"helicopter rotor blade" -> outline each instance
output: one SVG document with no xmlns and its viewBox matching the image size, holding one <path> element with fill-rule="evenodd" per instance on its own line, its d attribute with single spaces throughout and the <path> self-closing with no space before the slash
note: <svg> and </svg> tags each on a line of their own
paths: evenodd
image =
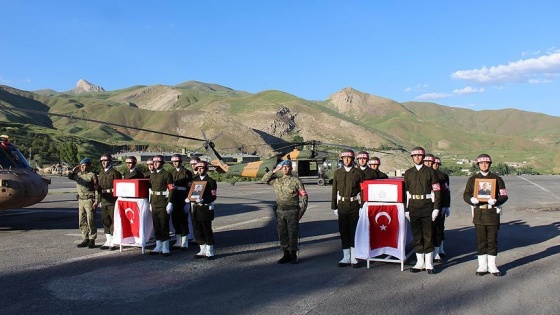
<svg viewBox="0 0 560 315">
<path fill-rule="evenodd" d="M 141 128 L 124 125 L 86 118 L 69 115 L 53 113 L 45 112 L 34 110 L 18 108 L 14 108 L 0 105 L 0 109 L 6 110 L 10 110 L 19 111 L 48 116 L 53 116 L 85 121 L 97 123 L 104 125 L 108 125 L 113 126 L 130 129 L 152 133 L 154 133 L 168 136 L 197 141 L 205 141 L 205 139 L 196 138 L 192 137 L 179 135 L 170 133 L 152 130 Z"/>
</svg>

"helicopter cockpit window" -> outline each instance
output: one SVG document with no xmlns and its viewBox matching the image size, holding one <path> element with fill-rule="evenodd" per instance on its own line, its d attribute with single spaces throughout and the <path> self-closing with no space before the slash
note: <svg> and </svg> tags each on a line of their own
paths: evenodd
<svg viewBox="0 0 560 315">
<path fill-rule="evenodd" d="M 0 164 L 4 169 L 15 168 L 17 167 L 22 168 L 27 168 L 31 169 L 31 167 L 21 152 L 16 147 L 11 144 L 5 146 L 1 146 L 0 153 Z"/>
</svg>

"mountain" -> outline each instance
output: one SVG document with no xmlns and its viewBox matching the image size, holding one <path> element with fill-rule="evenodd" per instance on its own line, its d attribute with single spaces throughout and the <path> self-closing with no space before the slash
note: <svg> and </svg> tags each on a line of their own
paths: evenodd
<svg viewBox="0 0 560 315">
<path fill-rule="evenodd" d="M 271 156 L 276 148 L 295 138 L 365 148 L 382 159 L 382 170 L 409 168 L 412 162 L 406 151 L 418 145 L 443 159 L 444 165 L 465 159 L 473 159 L 482 152 L 492 155 L 495 161 L 530 167 L 543 173 L 560 173 L 559 127 L 560 118 L 541 114 L 510 109 L 491 111 L 475 111 L 432 103 L 416 102 L 400 103 L 390 99 L 364 93 L 348 87 L 332 94 L 325 101 L 310 101 L 281 91 L 269 90 L 253 94 L 219 85 L 193 81 L 189 81 L 173 86 L 160 85 L 136 86 L 114 91 L 106 91 L 82 79 L 81 93 L 74 94 L 78 86 L 71 92 L 61 93 L 50 90 L 41 93 L 23 91 L 0 85 L 0 100 L 2 105 L 76 116 L 134 127 L 199 138 L 203 130 L 210 139 L 215 138 L 216 148 L 222 152 L 236 152 L 242 146 L 249 152 L 255 152 L 262 156 Z M 176 149 L 183 148 L 198 149 L 200 142 L 141 131 L 60 117 L 29 114 L 0 110 L 0 119 L 14 123 L 31 124 L 68 135 L 102 141 L 109 144 L 149 144 L 153 147 Z M 332 146 L 328 149 L 341 150 Z"/>
</svg>

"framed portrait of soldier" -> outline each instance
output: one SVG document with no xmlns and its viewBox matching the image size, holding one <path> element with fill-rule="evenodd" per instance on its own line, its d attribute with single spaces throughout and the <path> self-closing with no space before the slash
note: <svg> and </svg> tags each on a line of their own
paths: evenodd
<svg viewBox="0 0 560 315">
<path fill-rule="evenodd" d="M 206 187 L 207 182 L 205 181 L 194 181 L 191 186 L 188 196 L 189 200 L 194 202 L 198 199 L 202 199 L 203 194 Z"/>
<path fill-rule="evenodd" d="M 483 202 L 487 201 L 490 199 L 495 199 L 496 195 L 496 179 L 490 179 L 476 178 L 474 184 L 474 197 Z"/>
</svg>

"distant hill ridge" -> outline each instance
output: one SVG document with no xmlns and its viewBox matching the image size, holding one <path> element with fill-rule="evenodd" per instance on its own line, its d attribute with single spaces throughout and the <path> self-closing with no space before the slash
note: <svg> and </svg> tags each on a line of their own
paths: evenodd
<svg viewBox="0 0 560 315">
<path fill-rule="evenodd" d="M 19 90 L 6 86 L 0 86 L 0 99 L 3 105 L 36 109 L 56 113 L 62 113 L 141 128 L 200 138 L 203 129 L 209 138 L 219 136 L 215 141 L 217 148 L 232 151 L 243 146 L 245 150 L 265 156 L 272 155 L 274 143 L 291 141 L 293 137 L 365 148 L 382 158 L 384 168 L 408 168 L 411 164 L 409 154 L 403 151 L 418 145 L 443 158 L 445 163 L 452 163 L 463 158 L 473 158 L 483 152 L 491 154 L 495 161 L 529 166 L 547 173 L 560 173 L 560 130 L 558 117 L 512 109 L 476 111 L 424 102 L 400 102 L 369 94 L 347 87 L 331 95 L 325 101 L 309 101 L 281 91 L 270 90 L 253 94 L 219 85 L 193 81 L 189 81 L 173 86 L 160 85 L 136 86 L 109 92 L 81 79 L 73 91 L 82 86 L 83 91 L 77 94 L 44 90 L 33 92 Z M 116 143 L 133 140 L 144 143 L 162 142 L 177 147 L 198 148 L 199 142 L 161 136 L 148 132 L 103 127 L 95 124 L 61 118 L 10 113 L 0 110 L 0 119 L 12 122 L 31 123 L 90 139 Z"/>
</svg>

